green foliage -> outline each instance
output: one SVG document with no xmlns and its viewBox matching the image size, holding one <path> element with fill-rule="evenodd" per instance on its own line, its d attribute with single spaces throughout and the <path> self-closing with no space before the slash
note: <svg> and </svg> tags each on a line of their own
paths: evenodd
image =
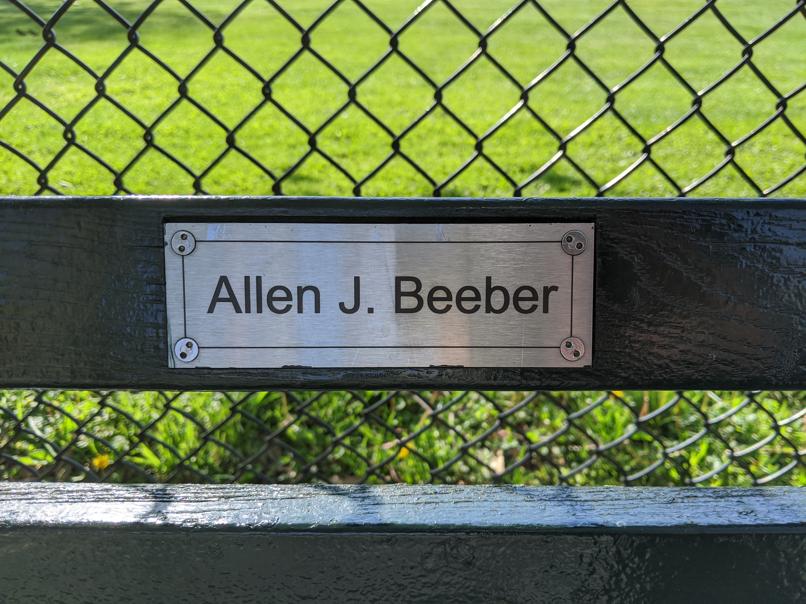
<svg viewBox="0 0 806 604">
<path fill-rule="evenodd" d="M 547 484 L 670 484 L 743 485 L 762 483 L 806 485 L 806 469 L 797 454 L 806 447 L 806 393 L 670 392 L 398 392 L 116 393 L 4 391 L 0 396 L 0 478 L 40 478 L 66 480 L 96 478 L 119 482 L 157 481 L 272 482 L 413 482 Z"/>
</svg>

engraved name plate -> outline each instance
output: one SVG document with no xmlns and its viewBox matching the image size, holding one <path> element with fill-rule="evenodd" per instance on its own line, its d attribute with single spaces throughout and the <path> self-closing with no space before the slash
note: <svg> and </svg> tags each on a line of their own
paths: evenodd
<svg viewBox="0 0 806 604">
<path fill-rule="evenodd" d="M 180 369 L 314 367 L 330 368 L 471 367 L 583 367 L 591 364 L 593 352 L 594 223 L 386 223 L 242 222 L 165 223 L 165 265 L 170 367 Z"/>
</svg>

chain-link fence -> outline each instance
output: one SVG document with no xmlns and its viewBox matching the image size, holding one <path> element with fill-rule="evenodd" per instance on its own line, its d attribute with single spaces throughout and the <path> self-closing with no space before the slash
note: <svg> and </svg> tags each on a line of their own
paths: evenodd
<svg viewBox="0 0 806 604">
<path fill-rule="evenodd" d="M 0 194 L 219 194 L 541 196 L 806 195 L 806 1 L 630 1 L 398 0 L 109 0 L 103 1 L 7 0 L 0 4 Z M 806 484 L 806 393 L 772 392 L 449 393 L 445 392 L 257 393 L 126 393 L 0 391 L 0 478 L 192 481 L 471 482 L 681 484 Z"/>
<path fill-rule="evenodd" d="M 496 481 L 533 484 L 802 484 L 806 478 L 806 432 L 806 393 L 736 392 L 407 392 L 113 393 L 24 391 L 0 394 L 0 474 L 12 479 L 209 482 L 399 482 L 482 483 Z"/>
<path fill-rule="evenodd" d="M 574 194 L 679 195 L 688 193 L 726 195 L 803 194 L 806 144 L 806 72 L 803 42 L 806 37 L 805 1 L 687 1 L 573 2 L 521 0 L 396 2 L 364 0 L 278 2 L 273 0 L 37 1 L 7 0 L 0 10 L 2 58 L 0 62 L 0 141 L 5 193 L 259 193 L 474 195 Z"/>
</svg>

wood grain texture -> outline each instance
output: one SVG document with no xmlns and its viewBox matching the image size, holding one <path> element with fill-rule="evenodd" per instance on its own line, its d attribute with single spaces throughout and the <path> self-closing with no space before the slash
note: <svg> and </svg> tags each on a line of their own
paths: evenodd
<svg viewBox="0 0 806 604">
<path fill-rule="evenodd" d="M 267 531 L 339 531 L 343 532 L 438 531 L 592 532 L 597 533 L 712 533 L 781 532 L 806 534 L 806 490 L 792 487 L 723 489 L 679 488 L 445 486 L 233 485 L 149 485 L 121 486 L 84 484 L 0 483 L 0 527 L 43 526 L 51 527 L 118 526 L 163 528 L 244 529 Z"/>
<path fill-rule="evenodd" d="M 435 200 L 367 200 L 324 198 L 20 198 L 0 200 L 0 387 L 245 389 L 260 388 L 527 388 L 570 389 L 589 388 L 652 389 L 757 388 L 806 389 L 806 203 L 798 200 L 619 200 L 615 199 Z M 380 221 L 596 221 L 597 247 L 593 367 L 575 369 L 365 369 L 169 370 L 167 360 L 162 223 L 167 220 L 208 220 Z"/>
</svg>

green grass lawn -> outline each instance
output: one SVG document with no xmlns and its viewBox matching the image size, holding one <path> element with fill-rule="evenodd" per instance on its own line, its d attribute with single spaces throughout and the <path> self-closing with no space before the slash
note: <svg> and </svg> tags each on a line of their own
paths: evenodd
<svg viewBox="0 0 806 604">
<path fill-rule="evenodd" d="M 484 55 L 442 90 L 443 103 L 412 129 L 414 121 L 433 106 L 434 91 L 478 49 L 479 37 L 438 1 L 399 36 L 398 48 L 432 80 L 431 84 L 394 54 L 363 79 L 363 74 L 380 61 L 389 45 L 389 35 L 351 1 L 342 2 L 310 32 L 311 47 L 344 75 L 344 81 L 308 51 L 278 75 L 279 68 L 300 49 L 300 32 L 264 0 L 255 0 L 228 22 L 235 0 L 199 0 L 192 2 L 214 26 L 222 23 L 223 44 L 254 69 L 252 73 L 214 45 L 212 31 L 176 0 L 166 0 L 137 28 L 141 46 L 162 59 L 173 75 L 135 48 L 104 79 L 107 96 L 129 109 L 139 124 L 95 92 L 95 79 L 53 48 L 24 77 L 27 93 L 44 103 L 68 123 L 89 106 L 74 128 L 77 141 L 123 175 L 123 187 L 134 193 L 191 193 L 195 174 L 206 193 L 269 194 L 277 177 L 285 194 L 345 195 L 382 165 L 380 171 L 360 188 L 364 195 L 431 195 L 437 185 L 443 195 L 508 196 L 516 187 L 481 158 L 456 178 L 449 179 L 474 153 L 474 143 L 517 105 L 523 88 L 564 54 L 566 39 L 530 3 L 521 8 L 488 38 L 488 53 L 513 76 L 507 79 Z M 605 105 L 608 93 L 571 59 L 529 91 L 528 104 L 484 141 L 483 152 L 520 186 L 558 151 L 559 141 L 527 111 L 534 111 L 563 139 Z M 753 61 L 779 93 L 775 95 L 746 65 L 703 99 L 703 115 L 731 141 L 738 141 L 776 113 L 777 96 L 789 94 L 806 83 L 806 18 L 797 14 L 753 49 Z M 576 41 L 577 55 L 608 88 L 616 87 L 652 58 L 655 44 L 619 6 Z M 742 46 L 709 10 L 667 44 L 664 57 L 695 90 L 705 90 L 741 60 Z M 688 112 L 694 96 L 659 63 L 617 92 L 614 106 L 645 140 L 656 136 Z M 124 28 L 92 1 L 80 0 L 55 24 L 56 40 L 100 76 L 129 46 Z M 0 106 L 14 104 L 0 119 L 0 138 L 44 168 L 64 147 L 63 126 L 25 98 L 15 103 L 12 75 L 0 71 Z M 568 143 L 567 154 L 599 184 L 605 184 L 641 157 L 643 144 L 610 112 Z M 652 147 L 652 157 L 681 188 L 695 182 L 723 160 L 727 146 L 696 116 Z M 736 150 L 737 162 L 764 190 L 804 168 L 806 143 L 780 118 Z M 48 171 L 49 185 L 65 194 L 110 194 L 116 191 L 110 171 L 73 146 Z M 41 29 L 16 7 L 0 4 L 0 59 L 13 73 L 21 73 L 42 44 Z M 794 8 L 791 0 L 721 0 L 717 6 L 746 40 L 759 35 Z M 659 37 L 671 31 L 703 3 L 696 0 L 632 0 L 629 5 Z M 591 195 L 597 190 L 564 158 L 522 191 L 526 195 Z M 595 17 L 609 1 L 551 0 L 542 4 L 558 25 L 571 34 Z M 35 168 L 0 148 L 0 192 L 28 195 L 38 190 Z M 677 190 L 646 162 L 609 193 L 628 196 L 675 195 Z M 460 0 L 454 4 L 481 33 L 516 4 L 513 0 Z M 702 196 L 756 195 L 731 166 L 695 191 Z M 364 3 L 392 30 L 401 26 L 421 0 L 375 0 Z M 331 1 L 296 0 L 282 4 L 301 27 L 310 27 Z M 806 91 L 789 98 L 785 115 L 800 133 L 806 132 Z M 132 22 L 151 3 L 144 0 L 119 0 L 109 3 Z M 806 194 L 806 172 L 778 191 L 780 195 L 797 196 Z M 385 164 L 397 136 L 401 151 L 434 179 L 432 184 L 398 154 Z M 355 84 L 357 102 L 385 125 L 386 131 L 354 103 L 334 116 L 348 99 L 349 82 Z M 310 133 L 316 133 L 316 147 L 341 165 L 349 177 L 316 153 L 306 156 Z M 46 18 L 61 2 L 32 0 L 26 4 Z M 233 132 L 237 146 L 265 167 L 265 171 L 226 145 L 227 131 Z M 186 82 L 189 99 L 177 102 L 178 77 Z M 145 146 L 143 125 L 153 128 L 153 146 Z M 265 80 L 270 83 L 272 104 L 262 93 Z M 208 117 L 190 99 L 216 116 L 219 124 Z M 188 171 L 160 153 L 160 148 L 178 160 Z M 446 111 L 461 119 L 470 131 L 457 124 Z"/>
<path fill-rule="evenodd" d="M 184 194 L 195 190 L 212 194 L 350 195 L 358 184 L 362 195 L 512 196 L 589 196 L 643 158 L 644 140 L 652 140 L 651 157 L 676 185 L 646 161 L 606 193 L 627 196 L 671 196 L 699 181 L 724 159 L 727 145 L 705 125 L 708 121 L 736 146 L 736 163 L 764 191 L 794 176 L 776 195 L 806 196 L 806 61 L 806 17 L 798 13 L 753 47 L 753 64 L 765 75 L 767 85 L 745 64 L 716 89 L 711 86 L 742 60 L 742 47 L 710 9 L 665 44 L 664 57 L 694 91 L 704 91 L 701 111 L 665 137 L 658 137 L 690 111 L 695 95 L 657 61 L 634 81 L 629 76 L 653 58 L 655 44 L 620 5 L 575 41 L 575 54 L 585 67 L 571 58 L 532 87 L 541 73 L 563 57 L 568 42 L 557 26 L 572 35 L 610 4 L 600 0 L 545 0 L 540 2 L 555 24 L 528 2 L 487 37 L 487 53 L 452 79 L 478 47 L 480 35 L 517 4 L 514 0 L 454 0 L 467 23 L 436 1 L 396 38 L 398 48 L 421 72 L 395 53 L 383 61 L 391 35 L 349 0 L 317 22 L 330 0 L 284 0 L 281 6 L 309 34 L 312 49 L 282 68 L 300 49 L 301 32 L 267 2 L 255 0 L 230 20 L 235 0 L 191 0 L 212 28 L 176 0 L 161 1 L 136 30 L 141 48 L 131 48 L 126 29 L 92 1 L 72 2 L 54 28 L 57 43 L 83 63 L 86 69 L 52 47 L 29 69 L 42 44 L 42 27 L 9 2 L 0 3 L 0 195 L 29 195 L 40 191 L 37 176 L 45 172 L 48 192 L 81 195 L 117 193 Z M 760 393 L 749 405 L 741 392 L 687 393 L 683 400 L 668 392 L 564 393 L 407 393 L 388 399 L 384 393 L 139 394 L 74 392 L 44 393 L 0 391 L 0 477 L 70 479 L 97 476 L 119 481 L 157 480 L 406 481 L 557 483 L 564 475 L 571 484 L 610 484 L 632 476 L 637 484 L 677 484 L 688 475 L 710 484 L 749 484 L 752 477 L 772 476 L 776 484 L 806 484 L 804 465 L 777 478 L 806 446 L 806 393 Z M 746 40 L 761 35 L 794 9 L 792 0 L 718 0 L 720 12 Z M 667 34 L 702 6 L 701 0 L 630 0 L 629 6 L 658 38 Z M 755 196 L 758 192 L 730 165 L 693 191 L 699 196 Z M 364 0 L 364 5 L 391 30 L 396 30 L 416 11 L 422 0 Z M 153 4 L 142 0 L 107 1 L 130 23 Z M 608 88 L 615 92 L 614 107 L 633 132 L 611 110 L 580 133 L 576 129 L 607 105 Z M 62 2 L 30 0 L 25 4 L 47 21 Z M 752 138 L 745 137 L 775 115 L 782 97 L 786 111 Z M 532 179 L 563 147 L 568 153 Z M 15 92 L 14 79 L 22 73 L 26 95 Z M 219 28 L 224 47 L 216 49 L 212 29 Z M 459 171 L 474 156 L 479 139 L 484 154 Z M 65 123 L 77 143 L 65 143 Z"/>
</svg>

